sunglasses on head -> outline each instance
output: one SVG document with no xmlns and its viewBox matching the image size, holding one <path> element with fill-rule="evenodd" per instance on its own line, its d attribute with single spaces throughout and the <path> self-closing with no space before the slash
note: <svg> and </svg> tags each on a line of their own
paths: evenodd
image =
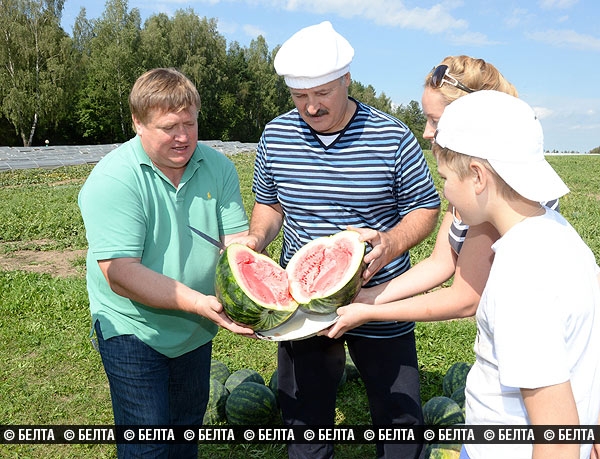
<svg viewBox="0 0 600 459">
<path fill-rule="evenodd" d="M 449 74 L 447 65 L 439 65 L 433 69 L 431 80 L 431 86 L 434 88 L 440 88 L 445 82 L 460 89 L 468 93 L 474 92 L 474 90 L 469 88 L 456 79 L 456 78 Z"/>
</svg>

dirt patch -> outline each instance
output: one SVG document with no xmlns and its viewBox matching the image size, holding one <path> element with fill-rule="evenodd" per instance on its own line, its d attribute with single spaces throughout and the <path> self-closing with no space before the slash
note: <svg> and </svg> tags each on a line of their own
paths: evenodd
<svg viewBox="0 0 600 459">
<path fill-rule="evenodd" d="M 86 250 L 73 250 L 67 251 L 45 250 L 40 251 L 32 250 L 19 250 L 7 253 L 0 253 L 0 270 L 6 271 L 13 270 L 18 270 L 39 273 L 47 273 L 57 277 L 64 277 L 81 276 L 85 275 L 85 264 L 82 260 L 86 254 Z"/>
</svg>

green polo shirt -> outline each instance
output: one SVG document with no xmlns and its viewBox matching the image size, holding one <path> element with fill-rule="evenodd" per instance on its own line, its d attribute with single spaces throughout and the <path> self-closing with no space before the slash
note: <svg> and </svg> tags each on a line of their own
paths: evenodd
<svg viewBox="0 0 600 459">
<path fill-rule="evenodd" d="M 111 290 L 98 265 L 98 260 L 118 258 L 140 258 L 143 265 L 207 295 L 214 295 L 215 267 L 220 251 L 191 232 L 187 225 L 193 226 L 218 239 L 220 235 L 234 234 L 248 229 L 248 222 L 241 198 L 238 176 L 233 163 L 222 154 L 207 146 L 199 144 L 188 164 L 177 189 L 152 162 L 143 149 L 140 139 L 136 136 L 107 155 L 96 165 L 80 191 L 78 202 L 84 220 L 89 248 L 87 258 L 87 282 L 92 320 L 99 320 L 104 339 L 119 335 L 133 334 L 159 352 L 169 357 L 179 356 L 209 342 L 217 333 L 217 326 L 209 320 L 195 314 L 152 308 L 118 295 Z"/>
</svg>

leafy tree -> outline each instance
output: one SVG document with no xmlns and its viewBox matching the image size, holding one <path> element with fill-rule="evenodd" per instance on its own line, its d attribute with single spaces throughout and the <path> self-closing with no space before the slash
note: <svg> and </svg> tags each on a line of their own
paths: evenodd
<svg viewBox="0 0 600 459">
<path fill-rule="evenodd" d="M 377 96 L 374 87 L 370 85 L 366 86 L 359 82 L 352 80 L 349 89 L 349 95 L 354 98 L 387 113 L 391 113 L 391 100 L 383 93 Z"/>
<path fill-rule="evenodd" d="M 146 21 L 143 28 L 140 33 L 140 46 L 139 55 L 144 69 L 148 70 L 155 68 L 173 67 L 171 37 L 173 26 L 173 22 L 165 13 L 160 13 L 149 17 Z"/>
<path fill-rule="evenodd" d="M 88 41 L 82 40 L 81 46 L 84 54 L 88 55 L 85 81 L 79 94 L 78 114 L 79 124 L 84 138 L 89 139 L 93 142 L 106 143 L 125 141 L 133 135 L 128 100 L 129 93 L 133 84 L 143 69 L 138 55 L 140 39 L 140 10 L 134 9 L 129 12 L 127 0 L 108 0 L 104 11 L 100 19 L 91 21 L 91 37 Z M 78 23 L 85 21 L 79 16 L 77 26 L 86 31 L 85 24 Z"/>
<path fill-rule="evenodd" d="M 600 146 L 595 148 L 594 148 L 589 151 L 589 154 L 600 154 Z"/>
<path fill-rule="evenodd" d="M 426 118 L 421 109 L 419 103 L 413 100 L 406 106 L 400 105 L 394 109 L 391 113 L 393 115 L 404 122 L 417 138 L 422 149 L 431 149 L 430 142 L 427 140 L 423 139 L 423 134 L 426 122 Z"/>
<path fill-rule="evenodd" d="M 226 78 L 225 72 L 226 64 L 226 41 L 217 31 L 217 23 L 215 19 L 200 18 L 192 9 L 176 11 L 172 23 L 170 34 L 171 54 L 170 52 L 171 66 L 176 67 L 194 82 L 201 96 L 201 107 L 199 115 L 199 126 L 200 138 L 209 139 L 219 138 L 220 133 L 227 124 L 219 110 L 221 88 Z"/>
<path fill-rule="evenodd" d="M 39 124 L 47 128 L 58 122 L 68 108 L 72 92 L 74 61 L 72 42 L 59 25 L 65 0 L 1 0 L 0 5 L 0 61 L 3 65 L 0 69 L 0 105 L 2 113 L 12 125 L 25 146 L 31 146 Z"/>
</svg>

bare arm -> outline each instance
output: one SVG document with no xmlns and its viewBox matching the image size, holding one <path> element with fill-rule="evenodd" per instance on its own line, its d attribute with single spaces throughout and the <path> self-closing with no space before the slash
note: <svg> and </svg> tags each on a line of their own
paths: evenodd
<svg viewBox="0 0 600 459">
<path fill-rule="evenodd" d="M 381 232 L 371 229 L 349 228 L 361 232 L 361 240 L 369 242 L 373 249 L 365 256 L 365 262 L 368 266 L 364 273 L 364 280 L 367 281 L 383 267 L 402 254 L 419 243 L 424 239 L 432 232 L 436 225 L 439 212 L 439 208 L 431 209 L 420 208 L 422 209 L 416 209 L 407 214 L 395 227 L 390 230 L 385 232 Z"/>
<path fill-rule="evenodd" d="M 226 316 L 222 306 L 214 296 L 203 294 L 171 278 L 156 272 L 142 265 L 140 258 L 116 258 L 98 261 L 99 266 L 111 288 L 115 293 L 145 305 L 155 308 L 183 311 L 203 316 L 220 326 L 238 334 L 253 335 L 253 330 L 237 325 Z"/>
<path fill-rule="evenodd" d="M 283 223 L 283 211 L 280 204 L 267 205 L 256 202 L 253 209 L 250 222 L 250 229 L 247 235 L 240 237 L 230 238 L 226 243 L 234 242 L 243 244 L 258 252 L 263 252 L 270 243 L 276 238 Z"/>
<path fill-rule="evenodd" d="M 569 380 L 567 382 L 555 385 L 534 389 L 520 389 L 531 424 L 536 425 L 579 425 L 579 420 L 577 409 Z M 532 459 L 550 458 L 563 459 L 579 459 L 580 444 L 553 444 L 535 443 L 533 447 L 533 454 Z"/>
<path fill-rule="evenodd" d="M 408 297 L 425 292 L 440 285 L 452 277 L 456 269 L 457 257 L 449 242 L 448 235 L 453 219 L 452 213 L 448 211 L 445 214 L 437 234 L 435 245 L 431 254 L 398 277 L 384 284 L 361 290 L 355 302 L 380 304 Z"/>
<path fill-rule="evenodd" d="M 325 333 L 331 338 L 338 338 L 347 331 L 369 321 L 437 321 L 471 316 L 475 313 L 488 276 L 493 259 L 492 244 L 497 238 L 497 233 L 491 225 L 484 224 L 470 228 L 457 260 L 455 276 L 452 285 L 447 287 L 409 298 L 381 304 L 371 305 L 356 303 L 338 309 L 339 320 Z M 388 291 L 386 295 L 393 295 Z M 394 285 L 395 280 L 389 283 Z"/>
</svg>

